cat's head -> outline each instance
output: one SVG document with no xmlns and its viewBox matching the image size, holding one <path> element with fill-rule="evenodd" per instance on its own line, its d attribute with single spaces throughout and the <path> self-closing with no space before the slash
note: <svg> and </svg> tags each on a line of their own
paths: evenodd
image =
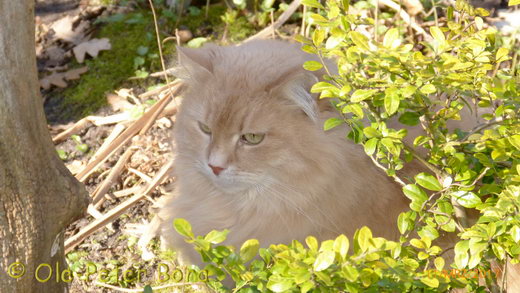
<svg viewBox="0 0 520 293">
<path fill-rule="evenodd" d="M 319 106 L 315 96 L 310 93 L 311 86 L 318 81 L 316 76 L 302 69 L 302 63 L 310 57 L 293 45 L 277 42 L 261 42 L 254 45 L 231 47 L 207 46 L 200 49 L 179 49 L 180 65 L 185 71 L 185 79 L 189 89 L 185 95 L 176 121 L 175 132 L 175 140 L 178 154 L 179 171 L 186 174 L 201 173 L 215 184 L 218 189 L 228 193 L 242 192 L 248 189 L 263 186 L 277 180 L 287 180 L 280 177 L 290 173 L 308 172 L 319 153 L 319 148 L 315 142 L 322 138 L 323 132 L 321 127 Z"/>
</svg>

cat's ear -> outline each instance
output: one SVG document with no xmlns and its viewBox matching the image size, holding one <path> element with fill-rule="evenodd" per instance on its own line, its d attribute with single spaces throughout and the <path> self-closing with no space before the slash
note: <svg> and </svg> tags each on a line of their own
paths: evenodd
<svg viewBox="0 0 520 293">
<path fill-rule="evenodd" d="M 306 72 L 294 74 L 285 79 L 279 84 L 273 88 L 272 92 L 278 93 L 293 102 L 300 107 L 305 114 L 315 122 L 318 122 L 318 106 L 315 97 L 310 92 L 311 87 L 318 82 L 318 78 L 313 74 Z"/>
<path fill-rule="evenodd" d="M 178 58 L 179 65 L 186 71 L 190 79 L 195 79 L 199 81 L 202 81 L 212 76 L 213 74 L 213 65 L 212 60 L 214 59 L 216 46 L 209 44 L 203 47 L 195 49 L 193 48 L 188 48 L 177 46 Z"/>
</svg>

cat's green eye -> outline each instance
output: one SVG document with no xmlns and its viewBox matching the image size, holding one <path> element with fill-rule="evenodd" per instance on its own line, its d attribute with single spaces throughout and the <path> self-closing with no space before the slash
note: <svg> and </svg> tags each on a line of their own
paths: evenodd
<svg viewBox="0 0 520 293">
<path fill-rule="evenodd" d="M 211 134 L 211 129 L 206 125 L 200 122 L 199 123 L 198 121 L 199 127 L 201 130 L 203 132 L 207 134 Z"/>
<path fill-rule="evenodd" d="M 265 134 L 255 133 L 246 133 L 241 136 L 241 141 L 247 144 L 252 145 L 256 145 L 260 143 L 264 138 Z"/>
</svg>

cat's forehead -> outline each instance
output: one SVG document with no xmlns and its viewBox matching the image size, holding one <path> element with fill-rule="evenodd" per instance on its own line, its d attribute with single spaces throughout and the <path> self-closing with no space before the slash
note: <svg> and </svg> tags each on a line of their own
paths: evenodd
<svg viewBox="0 0 520 293">
<path fill-rule="evenodd" d="M 217 128 L 234 131 L 235 130 L 240 130 L 244 128 L 249 128 L 256 123 L 265 123 L 265 119 L 268 112 L 267 109 L 269 102 L 268 94 L 264 92 L 244 91 L 237 91 L 225 92 L 214 93 L 213 96 L 207 99 L 205 105 L 205 114 L 207 121 Z M 257 127 L 261 127 L 261 125 L 254 125 Z"/>
</svg>

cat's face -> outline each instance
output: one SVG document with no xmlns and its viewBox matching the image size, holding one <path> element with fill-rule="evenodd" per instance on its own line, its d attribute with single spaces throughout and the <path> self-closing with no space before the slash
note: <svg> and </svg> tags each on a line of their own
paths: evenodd
<svg viewBox="0 0 520 293">
<path fill-rule="evenodd" d="M 266 181 L 275 170 L 285 169 L 283 165 L 294 155 L 290 153 L 291 144 L 298 143 L 291 138 L 296 135 L 290 131 L 299 131 L 296 126 L 309 119 L 294 106 L 278 102 L 266 92 L 251 93 L 250 96 L 221 92 L 213 92 L 213 96 L 186 97 L 177 121 L 179 127 L 176 131 L 179 135 L 177 139 L 178 151 L 188 154 L 193 161 L 193 165 L 218 187 L 224 191 L 239 192 Z"/>
<path fill-rule="evenodd" d="M 243 74 L 220 76 L 214 72 L 199 80 L 192 79 L 189 84 L 190 89 L 183 99 L 182 106 L 177 117 L 175 129 L 175 138 L 181 171 L 186 173 L 195 172 L 202 174 L 223 192 L 230 193 L 243 192 L 280 179 L 275 175 L 289 172 L 295 168 L 304 168 L 301 156 L 305 153 L 304 149 L 312 134 L 308 130 L 315 128 L 316 122 L 311 118 L 314 105 L 310 103 L 312 98 L 303 87 L 308 81 L 308 76 L 297 75 L 293 78 L 284 78 L 270 82 L 252 85 L 242 78 Z M 292 98 L 307 99 L 309 101 L 296 101 Z"/>
</svg>

